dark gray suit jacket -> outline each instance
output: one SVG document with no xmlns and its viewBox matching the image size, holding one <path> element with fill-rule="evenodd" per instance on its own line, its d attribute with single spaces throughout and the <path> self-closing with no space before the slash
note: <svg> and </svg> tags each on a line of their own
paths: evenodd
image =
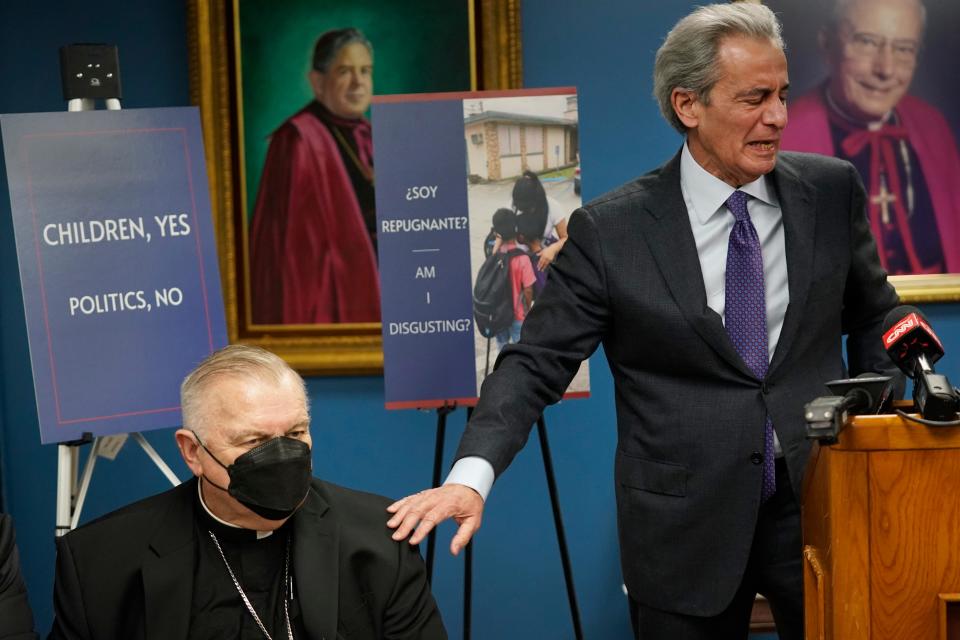
<svg viewBox="0 0 960 640">
<path fill-rule="evenodd" d="M 615 384 L 618 436 L 615 475 L 623 577 L 632 596 L 648 606 L 693 615 L 716 615 L 729 604 L 745 570 L 759 508 L 764 421 L 769 412 L 783 448 L 794 492 L 797 496 L 810 448 L 804 431 L 803 404 L 827 391 L 823 382 L 844 376 L 840 336 L 848 334 L 849 373 L 893 370 L 879 340 L 884 316 L 899 301 L 880 264 L 865 215 L 865 193 L 854 167 L 843 161 L 809 154 L 781 153 L 772 180 L 780 200 L 784 225 L 790 301 L 766 379 L 758 380 L 741 360 L 726 333 L 720 316 L 708 307 L 698 255 L 680 187 L 679 153 L 666 165 L 591 202 L 570 217 L 568 241 L 552 268 L 546 287 L 524 323 L 522 342 L 503 351 L 496 372 L 488 377 L 457 455 L 485 457 L 499 476 L 525 442 L 531 426 L 545 406 L 559 400 L 580 363 L 602 342 Z"/>
<path fill-rule="evenodd" d="M 8 515 L 0 513 L 0 640 L 36 640 L 37 636 L 34 632 L 32 612 L 28 602 L 26 588 L 20 572 L 19 557 L 16 545 L 12 518 Z"/>
<path fill-rule="evenodd" d="M 56 615 L 50 639 L 129 640 L 176 640 L 188 637 L 195 561 L 194 507 L 197 497 L 196 479 L 107 515 L 59 538 L 54 602 Z M 302 620 L 310 640 L 364 639 L 400 639 L 445 640 L 447 636 L 430 590 L 418 548 L 391 540 L 385 521 L 387 498 L 351 490 L 314 479 L 307 500 L 294 516 L 293 567 L 296 593 L 300 599 Z"/>
</svg>

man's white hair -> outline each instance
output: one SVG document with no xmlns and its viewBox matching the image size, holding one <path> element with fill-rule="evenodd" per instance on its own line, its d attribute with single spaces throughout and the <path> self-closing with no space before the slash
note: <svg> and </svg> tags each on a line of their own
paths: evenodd
<svg viewBox="0 0 960 640">
<path fill-rule="evenodd" d="M 731 4 L 714 4 L 700 7 L 679 21 L 669 33 L 656 55 L 654 70 L 654 94 L 664 118 L 681 133 L 685 133 L 687 128 L 673 111 L 672 94 L 675 88 L 692 91 L 703 104 L 709 104 L 710 92 L 720 75 L 718 55 L 721 42 L 728 37 L 743 36 L 769 40 L 780 49 L 784 49 L 780 23 L 769 7 L 751 2 L 739 2 Z"/>
<path fill-rule="evenodd" d="M 207 426 L 205 406 L 208 388 L 217 381 L 226 378 L 253 380 L 280 385 L 287 381 L 294 381 L 303 395 L 305 405 L 309 417 L 309 404 L 303 379 L 280 357 L 262 348 L 247 345 L 237 344 L 228 346 L 216 351 L 201 362 L 182 382 L 180 392 L 183 427 L 192 430 L 204 438 Z"/>
</svg>

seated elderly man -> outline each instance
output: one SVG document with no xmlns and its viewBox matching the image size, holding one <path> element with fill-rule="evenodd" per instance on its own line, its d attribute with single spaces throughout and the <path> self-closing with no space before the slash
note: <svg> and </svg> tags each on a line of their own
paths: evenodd
<svg viewBox="0 0 960 640">
<path fill-rule="evenodd" d="M 55 591 L 55 619 L 50 638 L 129 639 L 272 638 L 447 638 L 417 549 L 391 540 L 381 516 L 390 500 L 312 478 L 310 420 L 303 380 L 276 355 L 257 348 L 233 344 L 211 355 L 186 377 L 180 389 L 184 427 L 174 434 L 183 459 L 196 477 L 178 487 L 100 518 L 59 539 Z"/>
</svg>

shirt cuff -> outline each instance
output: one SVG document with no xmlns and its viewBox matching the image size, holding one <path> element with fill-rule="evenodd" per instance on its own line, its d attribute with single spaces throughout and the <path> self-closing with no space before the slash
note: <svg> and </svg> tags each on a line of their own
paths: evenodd
<svg viewBox="0 0 960 640">
<path fill-rule="evenodd" d="M 443 485 L 456 484 L 464 485 L 476 491 L 485 502 L 494 482 L 495 474 L 492 465 L 484 458 L 477 456 L 467 456 L 456 461 L 446 479 Z"/>
</svg>

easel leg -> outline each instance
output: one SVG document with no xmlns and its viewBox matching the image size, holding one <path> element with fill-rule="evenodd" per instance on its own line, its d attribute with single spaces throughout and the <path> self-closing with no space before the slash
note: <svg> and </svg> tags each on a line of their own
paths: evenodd
<svg viewBox="0 0 960 640">
<path fill-rule="evenodd" d="M 58 444 L 58 467 L 55 534 L 58 538 L 77 527 L 90 485 L 95 466 L 103 441 L 100 437 L 94 439 L 89 433 L 84 433 L 81 439 Z M 135 432 L 130 434 L 174 487 L 181 482 L 141 433 Z M 78 487 L 79 461 L 79 445 L 91 444 L 81 481 Z"/>
<path fill-rule="evenodd" d="M 486 351 L 486 359 L 484 375 L 484 380 L 489 375 L 490 371 L 490 364 L 491 342 L 491 338 L 487 338 Z"/>
<path fill-rule="evenodd" d="M 466 546 L 465 550 L 464 581 L 463 623 L 463 640 L 469 640 L 471 635 L 472 583 L 472 569 L 473 547 L 472 539 Z"/>
<path fill-rule="evenodd" d="M 56 518 L 55 535 L 59 537 L 67 533 L 71 528 L 72 501 L 77 474 L 77 454 L 76 447 L 63 444 L 58 444 L 58 451 Z"/>
<path fill-rule="evenodd" d="M 101 438 L 97 437 L 92 442 L 83 471 L 79 489 L 76 493 L 76 499 L 70 523 L 70 530 L 74 529 L 78 526 L 81 513 L 90 484 L 97 458 Z"/>
<path fill-rule="evenodd" d="M 58 461 L 55 536 L 60 537 L 69 532 L 73 527 L 72 523 L 75 518 L 75 501 L 78 491 L 79 457 L 79 446 L 93 442 L 93 436 L 85 431 L 78 440 L 62 442 L 58 444 Z"/>
<path fill-rule="evenodd" d="M 546 431 L 545 419 L 541 416 L 537 422 L 537 428 L 554 519 L 558 543 L 565 580 L 569 604 L 576 640 L 582 640 L 583 636 L 580 617 L 567 545 L 552 462 Z"/>
<path fill-rule="evenodd" d="M 174 487 L 178 486 L 182 482 L 160 456 L 158 452 L 154 449 L 141 433 L 133 431 L 130 435 L 141 447 L 161 472 Z"/>
<path fill-rule="evenodd" d="M 432 480 L 431 486 L 435 488 L 439 486 L 441 481 L 442 463 L 445 442 L 445 432 L 447 415 L 455 409 L 452 407 L 444 406 L 437 410 L 437 429 L 435 443 L 435 450 Z M 427 544 L 426 565 L 427 575 L 428 581 L 432 582 L 433 569 L 436 547 L 436 528 L 428 536 Z"/>
<path fill-rule="evenodd" d="M 473 549 L 473 539 L 471 539 L 466 546 L 465 550 L 464 565 L 464 587 L 463 618 L 463 640 L 469 640 L 471 635 L 472 599 L 472 571 Z M 469 422 L 473 412 L 473 407 L 467 407 L 467 422 Z M 489 338 L 488 340 L 488 350 L 489 348 Z"/>
<path fill-rule="evenodd" d="M 438 487 L 441 481 L 442 463 L 445 439 L 446 419 L 449 414 L 455 410 L 456 406 L 444 406 L 437 410 L 437 428 L 432 483 L 432 487 Z M 463 640 L 470 640 L 471 615 L 472 555 L 473 547 L 472 541 L 466 545 L 465 551 L 463 628 Z M 432 582 L 434 561 L 436 552 L 436 538 L 437 530 L 435 529 L 427 536 L 427 551 L 425 563 L 428 581 Z M 472 414 L 472 407 L 467 407 L 467 422 Z"/>
</svg>

